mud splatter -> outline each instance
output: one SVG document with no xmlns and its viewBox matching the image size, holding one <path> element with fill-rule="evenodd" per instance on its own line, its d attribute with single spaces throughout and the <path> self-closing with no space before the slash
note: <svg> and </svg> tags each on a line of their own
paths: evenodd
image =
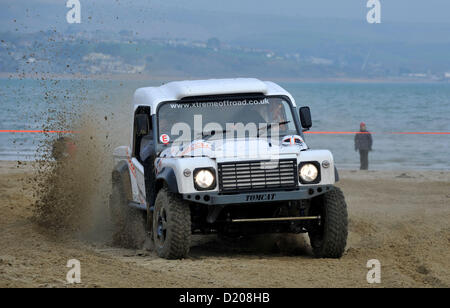
<svg viewBox="0 0 450 308">
<path fill-rule="evenodd" d="M 36 174 L 31 180 L 33 184 L 35 197 L 33 221 L 51 231 L 60 231 L 71 232 L 83 237 L 104 237 L 108 235 L 108 225 L 109 221 L 107 200 L 110 193 L 110 171 L 112 167 L 111 149 L 106 137 L 108 133 L 103 114 L 100 122 L 95 110 L 91 109 L 78 116 L 69 128 L 79 132 L 66 138 L 64 142 L 70 142 L 74 150 L 64 155 L 56 155 L 58 159 L 54 160 L 55 152 L 62 151 L 65 145 L 61 145 L 61 139 L 55 141 L 54 137 L 50 136 L 43 141 L 40 148 L 42 159 L 33 164 Z"/>
</svg>

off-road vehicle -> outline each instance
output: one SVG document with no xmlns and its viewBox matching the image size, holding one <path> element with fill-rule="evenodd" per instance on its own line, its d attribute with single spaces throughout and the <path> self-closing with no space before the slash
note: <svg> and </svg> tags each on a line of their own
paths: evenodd
<svg viewBox="0 0 450 308">
<path fill-rule="evenodd" d="M 225 238 L 265 233 L 308 233 L 315 257 L 340 258 L 344 252 L 347 238 L 347 208 L 343 194 L 334 184 L 339 179 L 330 150 L 310 150 L 304 140 L 304 133 L 312 126 L 309 106 L 298 108 L 293 97 L 277 84 L 253 79 L 239 78 L 195 81 L 171 82 L 159 87 L 141 88 L 135 91 L 133 106 L 133 126 L 130 133 L 130 144 L 114 149 L 115 167 L 112 174 L 112 191 L 110 206 L 115 228 L 115 240 L 123 242 L 134 242 L 139 232 L 149 235 L 159 257 L 174 259 L 186 257 L 189 252 L 192 234 L 215 234 Z M 140 228 L 139 224 L 145 220 L 145 228 Z"/>
</svg>

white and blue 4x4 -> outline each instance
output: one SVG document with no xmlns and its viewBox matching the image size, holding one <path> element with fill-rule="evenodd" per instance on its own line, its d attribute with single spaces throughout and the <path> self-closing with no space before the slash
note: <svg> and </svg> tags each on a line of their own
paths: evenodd
<svg viewBox="0 0 450 308">
<path fill-rule="evenodd" d="M 184 258 L 188 255 L 192 235 L 216 233 L 223 237 L 231 238 L 243 235 L 267 233 L 308 233 L 315 256 L 337 258 L 342 257 L 347 241 L 347 207 L 341 190 L 333 185 L 339 179 L 330 150 L 310 150 L 304 140 L 304 132 L 312 126 L 309 107 L 298 108 L 292 96 L 275 83 L 240 78 L 234 79 L 172 82 L 159 87 L 140 88 L 135 92 L 133 114 L 134 122 L 129 146 L 122 146 L 114 150 L 115 167 L 112 175 L 113 185 L 110 206 L 115 228 L 115 239 L 123 244 L 134 245 L 139 224 L 143 224 L 159 256 L 170 259 Z"/>
</svg>

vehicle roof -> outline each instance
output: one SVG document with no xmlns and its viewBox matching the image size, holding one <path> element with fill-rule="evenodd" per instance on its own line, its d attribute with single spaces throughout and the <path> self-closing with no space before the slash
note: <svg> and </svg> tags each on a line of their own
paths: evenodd
<svg viewBox="0 0 450 308">
<path fill-rule="evenodd" d="M 168 101 L 176 101 L 188 97 L 208 96 L 234 94 L 257 93 L 261 93 L 268 96 L 277 95 L 283 95 L 289 97 L 294 106 L 296 106 L 293 97 L 284 89 L 275 83 L 268 81 L 263 81 L 253 78 L 235 78 L 233 79 L 219 79 L 199 80 L 177 81 L 168 83 L 158 87 L 147 87 L 136 89 L 134 96 L 134 110 L 139 106 L 147 106 L 151 107 L 151 113 L 155 114 L 158 104 Z"/>
</svg>

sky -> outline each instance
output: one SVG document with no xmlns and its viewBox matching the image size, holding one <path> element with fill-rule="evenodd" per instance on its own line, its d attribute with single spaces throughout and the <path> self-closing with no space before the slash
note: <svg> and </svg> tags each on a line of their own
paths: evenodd
<svg viewBox="0 0 450 308">
<path fill-rule="evenodd" d="M 169 2 L 171 6 L 180 6 L 189 7 L 195 9 L 203 9 L 227 12 L 238 12 L 243 11 L 249 13 L 255 12 L 261 14 L 277 14 L 283 16 L 299 16 L 320 18 L 364 19 L 367 11 L 367 0 L 282 0 L 278 1 L 268 0 L 246 0 L 242 1 L 236 0 L 221 1 L 193 0 L 189 1 L 189 5 L 184 4 L 188 1 L 177 0 L 175 1 L 155 1 L 158 2 Z M 383 17 L 386 21 L 395 22 L 450 22 L 450 1 L 444 0 L 380 0 L 382 8 Z"/>
<path fill-rule="evenodd" d="M 274 18 L 332 20 L 341 19 L 365 22 L 367 11 L 367 0 L 281 0 L 277 1 L 269 0 L 229 0 L 225 1 L 213 0 L 79 0 L 82 8 L 82 25 L 78 25 L 80 29 L 107 29 L 117 31 L 127 28 L 152 36 L 177 35 L 191 36 L 200 38 L 209 35 L 214 35 L 208 27 L 208 22 L 212 23 L 212 29 L 216 28 L 217 17 L 209 21 L 209 16 L 224 16 L 224 20 L 218 20 L 225 23 L 237 23 L 244 18 L 260 19 L 262 23 L 268 14 Z M 0 23 L 1 29 L 28 32 L 51 29 L 64 30 L 68 25 L 65 18 L 67 11 L 66 0 L 0 0 Z M 380 0 L 381 5 L 382 23 L 388 24 L 407 23 L 445 23 L 450 24 L 450 0 Z"/>
</svg>

